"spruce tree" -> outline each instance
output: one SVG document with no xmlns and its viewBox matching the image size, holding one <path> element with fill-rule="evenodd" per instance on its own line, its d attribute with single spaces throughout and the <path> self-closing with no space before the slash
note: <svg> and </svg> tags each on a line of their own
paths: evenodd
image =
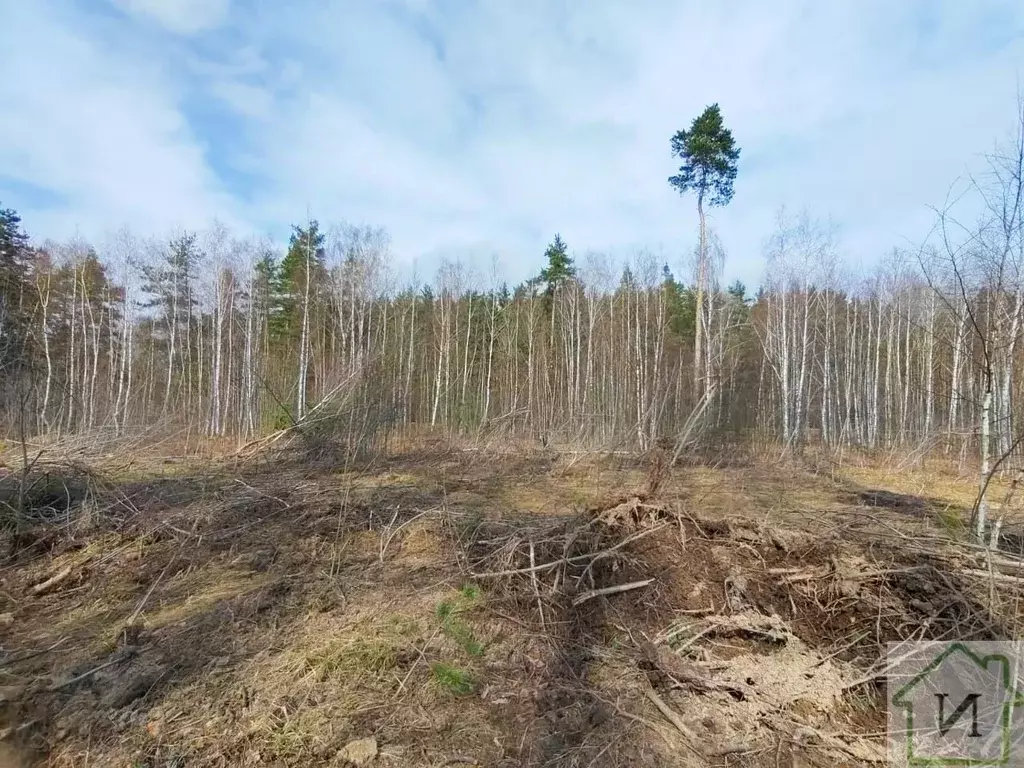
<svg viewBox="0 0 1024 768">
<path fill-rule="evenodd" d="M 311 285 L 316 285 L 318 280 L 324 277 L 324 251 L 325 235 L 321 232 L 317 221 L 312 219 L 306 227 L 294 226 L 289 242 L 289 247 L 276 272 L 276 283 L 274 287 L 274 306 L 271 315 L 276 318 L 271 330 L 279 337 L 298 338 L 301 326 L 302 304 L 305 292 L 307 263 L 309 264 Z"/>
<path fill-rule="evenodd" d="M 541 281 L 545 284 L 545 295 L 549 298 L 553 296 L 557 289 L 576 275 L 573 259 L 569 256 L 567 246 L 560 236 L 556 234 L 554 239 L 548 246 L 545 252 L 547 264 L 541 271 L 539 276 Z"/>
<path fill-rule="evenodd" d="M 31 305 L 26 296 L 30 286 L 27 279 L 28 238 L 21 228 L 21 220 L 15 210 L 0 208 L 0 382 L 14 375 L 15 368 L 21 368 L 26 359 L 29 320 L 26 308 Z"/>
<path fill-rule="evenodd" d="M 693 338 L 695 318 L 695 300 L 694 291 L 677 281 L 666 263 L 663 268 L 663 276 L 662 287 L 665 296 L 669 328 L 681 339 Z"/>
</svg>

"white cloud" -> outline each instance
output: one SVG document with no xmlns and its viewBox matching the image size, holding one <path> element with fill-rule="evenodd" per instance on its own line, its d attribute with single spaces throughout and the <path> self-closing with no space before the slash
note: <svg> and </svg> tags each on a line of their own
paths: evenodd
<svg viewBox="0 0 1024 768">
<path fill-rule="evenodd" d="M 995 18 L 1005 34 L 1022 18 L 1010 3 L 991 3 L 966 12 L 962 4 L 898 6 L 879 1 L 842 4 L 737 2 L 715 5 L 667 2 L 554 4 L 539 1 L 520 5 L 404 3 L 399 14 L 347 5 L 316 13 L 291 12 L 295 27 L 281 21 L 293 55 L 307 44 L 319 52 L 304 84 L 282 102 L 280 123 L 268 125 L 258 141 L 268 184 L 256 198 L 280 214 L 299 198 L 327 216 L 365 216 L 392 228 L 398 251 L 415 254 L 458 233 L 528 258 L 518 276 L 536 267 L 545 241 L 558 229 L 579 250 L 663 245 L 675 267 L 691 247 L 695 223 L 692 201 L 678 199 L 665 180 L 674 171 L 667 140 L 709 103 L 718 100 L 744 151 L 734 205 L 714 213 L 730 258 L 730 271 L 753 283 L 761 277 L 761 246 L 782 203 L 836 219 L 854 256 L 873 259 L 907 238 L 921 237 L 921 211 L 942 197 L 947 185 L 1013 114 L 1015 64 L 1024 47 L 1010 38 L 984 40 Z M 363 112 L 362 133 L 336 123 L 337 115 Z"/>
<path fill-rule="evenodd" d="M 675 268 L 692 247 L 696 222 L 692 200 L 680 200 L 665 181 L 674 170 L 668 137 L 716 100 L 743 150 L 735 201 L 713 215 L 729 255 L 727 272 L 754 284 L 761 276 L 761 246 L 782 203 L 837 221 L 849 256 L 870 261 L 897 244 L 924 236 L 926 204 L 940 202 L 949 183 L 1013 121 L 1018 61 L 1024 60 L 1024 8 L 1010 0 L 817 3 L 793 0 L 771 4 L 742 0 L 714 4 L 647 0 L 630 3 L 453 3 L 424 0 L 324 3 L 308 0 L 284 4 L 243 3 L 227 26 L 227 2 L 118 0 L 179 34 L 215 30 L 205 37 L 146 41 L 135 50 L 103 47 L 146 30 L 139 21 L 122 28 L 74 27 L 58 15 L 21 11 L 7 28 L 26 79 L 19 117 L 0 129 L 9 148 L 0 150 L 0 168 L 67 198 L 50 216 L 116 226 L 126 220 L 143 228 L 172 215 L 187 220 L 207 211 L 283 231 L 309 209 L 323 221 L 346 219 L 386 226 L 406 260 L 456 247 L 501 252 L 514 279 L 536 270 L 545 243 L 557 229 L 578 252 L 661 246 Z M 32 36 L 55 52 L 39 65 Z"/>
<path fill-rule="evenodd" d="M 175 33 L 189 35 L 214 29 L 224 23 L 228 16 L 231 0 L 112 0 L 116 5 L 126 12 L 141 17 L 153 20 Z"/>
<path fill-rule="evenodd" d="M 96 41 L 34 3 L 18 4 L 8 13 L 0 34 L 4 70 L 20 76 L 0 79 L 0 103 L 4 103 L 5 118 L 0 123 L 0 195 L 7 180 L 44 189 L 57 204 L 7 199 L 21 210 L 27 228 L 36 235 L 64 237 L 78 230 L 93 238 L 124 224 L 156 234 L 174 226 L 194 225 L 217 214 L 231 218 L 238 208 L 221 190 L 216 176 L 211 172 L 202 147 L 176 103 L 176 91 L 154 68 L 110 54 Z M 40 55 L 40 41 L 46 39 L 45 56 Z"/>
</svg>

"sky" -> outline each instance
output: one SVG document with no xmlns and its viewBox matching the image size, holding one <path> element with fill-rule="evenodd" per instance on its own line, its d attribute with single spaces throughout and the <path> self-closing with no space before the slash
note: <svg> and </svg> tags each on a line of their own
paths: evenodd
<svg viewBox="0 0 1024 768">
<path fill-rule="evenodd" d="M 344 221 L 387 228 L 397 265 L 429 277 L 444 256 L 475 264 L 483 275 L 496 256 L 507 278 L 519 280 L 539 270 L 545 245 L 559 232 L 579 259 L 592 250 L 618 259 L 645 248 L 682 273 L 697 236 L 695 201 L 678 195 L 666 182 L 676 169 L 668 140 L 714 101 L 742 149 L 733 203 L 713 212 L 712 222 L 726 251 L 725 275 L 757 286 L 764 276 L 764 247 L 781 205 L 833 223 L 842 256 L 849 264 L 870 264 L 895 247 L 921 242 L 950 186 L 1013 128 L 1024 55 L 1024 4 L 1016 0 L 717 0 L 288 0 L 0 0 L 0 205 L 18 210 L 29 234 L 38 239 L 81 236 L 96 242 L 123 226 L 146 235 L 207 226 L 214 216 L 240 234 L 270 234 L 281 240 L 309 214 L 325 223 Z"/>
</svg>

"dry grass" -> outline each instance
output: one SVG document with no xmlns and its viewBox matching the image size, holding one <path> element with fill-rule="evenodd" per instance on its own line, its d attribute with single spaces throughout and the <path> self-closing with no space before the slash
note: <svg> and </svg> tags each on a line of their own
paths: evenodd
<svg viewBox="0 0 1024 768">
<path fill-rule="evenodd" d="M 645 459 L 526 450 L 478 451 L 464 445 L 415 443 L 361 465 L 307 464 L 279 451 L 269 457 L 171 462 L 139 453 L 133 464 L 100 462 L 90 467 L 90 493 L 63 516 L 8 535 L 9 555 L 0 572 L 0 610 L 12 619 L 0 629 L 6 661 L 0 662 L 1 728 L 38 765 L 331 765 L 347 742 L 373 735 L 381 746 L 376 765 L 437 766 L 452 760 L 481 765 L 670 766 L 674 765 L 872 762 L 879 704 L 870 679 L 883 643 L 916 635 L 925 619 L 928 637 L 989 637 L 1018 628 L 1019 587 L 970 575 L 982 567 L 975 551 L 957 541 L 942 509 L 961 510 L 972 483 L 935 464 L 894 473 L 865 463 L 814 471 L 795 463 L 679 467 L 664 474 L 655 497 L 648 497 L 649 469 Z M 791 737 L 798 727 L 861 737 L 795 745 Z M 572 604 L 580 592 L 649 579 L 648 586 Z M 652 704 L 651 692 L 681 716 L 688 737 Z M 64 568 L 72 574 L 41 596 L 31 589 Z"/>
</svg>

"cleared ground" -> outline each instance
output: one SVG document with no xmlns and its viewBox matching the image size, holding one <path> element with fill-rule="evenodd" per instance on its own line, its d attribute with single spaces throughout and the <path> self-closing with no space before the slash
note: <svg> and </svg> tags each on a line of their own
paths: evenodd
<svg viewBox="0 0 1024 768">
<path fill-rule="evenodd" d="M 994 558 L 962 542 L 961 522 L 969 512 L 973 481 L 936 466 L 881 471 L 866 463 L 729 460 L 666 468 L 664 457 L 474 450 L 435 441 L 392 451 L 392 456 L 354 465 L 281 449 L 248 457 L 163 460 L 128 450 L 35 468 L 31 490 L 34 519 L 8 534 L 0 584 L 0 694 L 4 740 L 29 764 L 60 766 L 538 766 L 859 765 L 882 761 L 885 720 L 877 680 L 884 643 L 915 638 L 1000 638 L 1015 634 L 1019 601 L 1015 559 L 1007 551 Z M 1005 550 L 1021 540 L 1012 519 L 1004 528 Z"/>
</svg>

